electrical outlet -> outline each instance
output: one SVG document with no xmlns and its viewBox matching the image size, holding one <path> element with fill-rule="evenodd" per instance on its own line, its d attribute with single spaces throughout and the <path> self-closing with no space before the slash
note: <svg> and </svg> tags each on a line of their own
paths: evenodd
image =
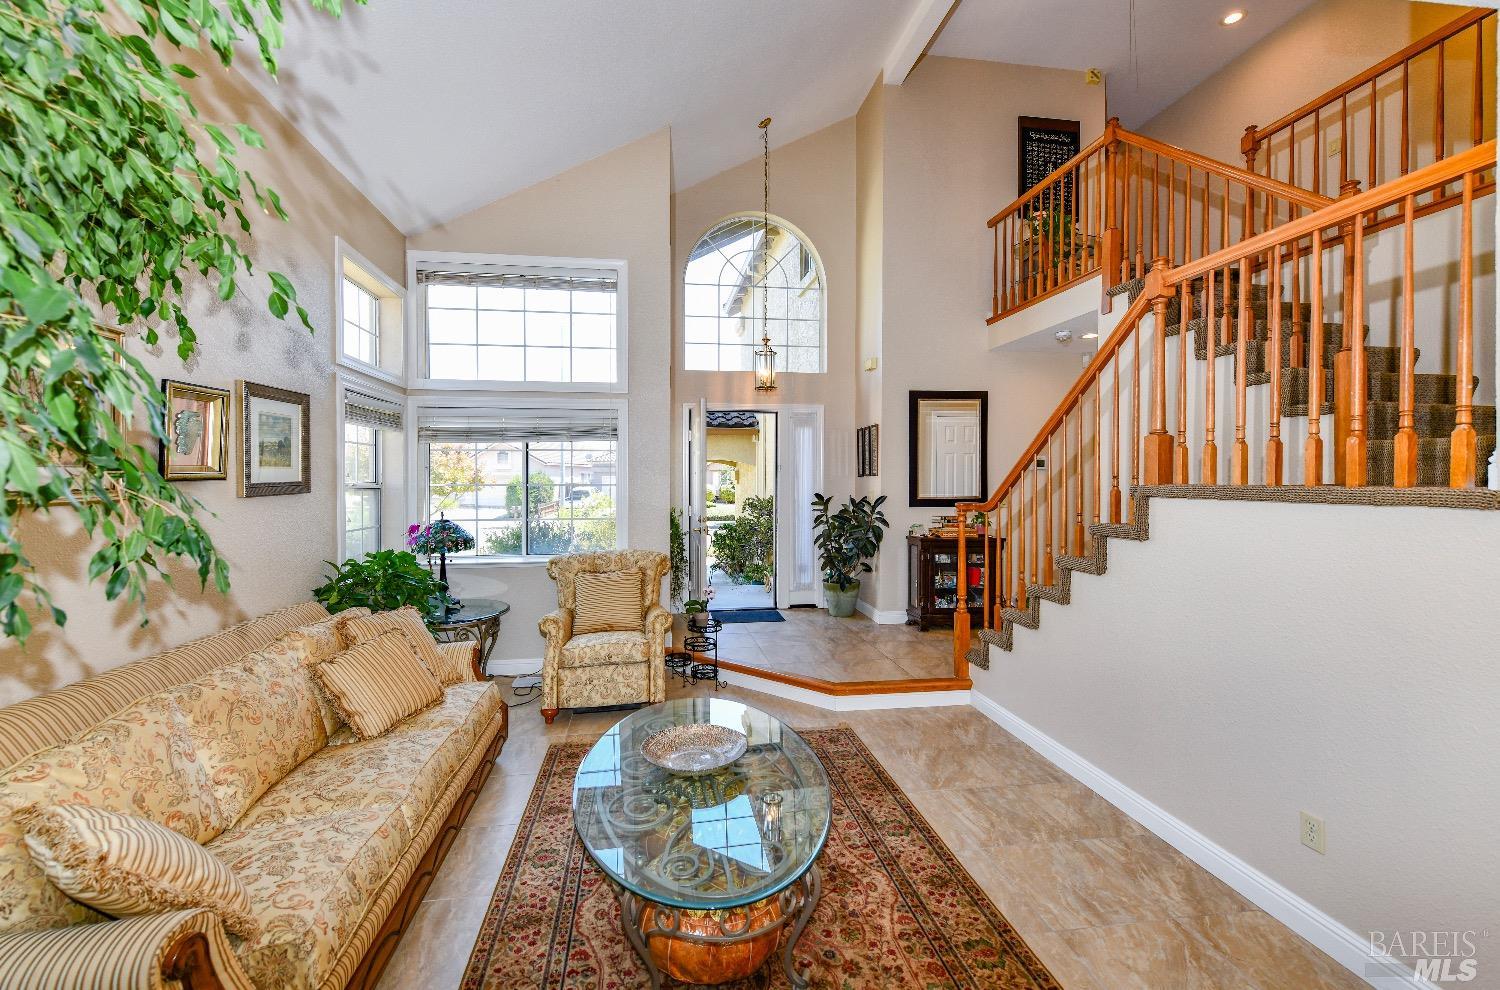
<svg viewBox="0 0 1500 990">
<path fill-rule="evenodd" d="M 1325 854 L 1325 826 L 1323 820 L 1304 811 L 1300 813 L 1300 840 L 1303 845 L 1320 854 Z"/>
<path fill-rule="evenodd" d="M 1327 151 L 1328 157 L 1336 157 L 1341 153 L 1342 147 L 1342 143 L 1341 136 L 1331 136 L 1327 142 Z"/>
</svg>

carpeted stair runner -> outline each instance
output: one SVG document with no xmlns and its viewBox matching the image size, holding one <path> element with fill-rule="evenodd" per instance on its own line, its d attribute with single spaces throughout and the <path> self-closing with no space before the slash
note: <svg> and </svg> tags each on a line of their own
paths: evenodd
<svg viewBox="0 0 1500 990">
<path fill-rule="evenodd" d="M 1368 443 L 1369 485 L 1394 485 L 1394 452 L 1400 384 L 1398 347 L 1365 346 L 1367 394 L 1366 438 Z M 1452 431 L 1456 413 L 1457 382 L 1455 374 L 1417 373 L 1414 377 L 1414 424 L 1418 437 L 1418 485 L 1447 485 Z M 1298 354 L 1302 367 L 1293 367 L 1293 303 L 1282 303 L 1282 385 L 1281 412 L 1284 417 L 1307 417 L 1309 408 L 1311 336 L 1307 323 L 1312 307 L 1301 304 L 1302 345 Z M 1254 326 L 1246 343 L 1246 382 L 1249 387 L 1267 385 L 1271 377 L 1267 359 L 1270 329 L 1266 288 L 1253 285 L 1248 303 Z M 1345 327 L 1337 323 L 1324 323 L 1322 361 L 1324 370 L 1321 412 L 1327 418 L 1334 414 L 1334 358 L 1343 347 Z M 1496 407 L 1475 405 L 1473 417 L 1480 465 L 1487 462 L 1496 445 Z M 1207 360 L 1209 328 L 1200 315 L 1187 321 L 1187 330 L 1193 335 L 1196 360 Z M 1232 342 L 1238 332 L 1238 276 L 1230 278 L 1229 331 Z M 1182 332 L 1180 308 L 1175 302 L 1169 308 L 1165 335 L 1170 338 Z M 1223 299 L 1216 298 L 1213 326 L 1222 335 L 1225 309 Z M 1221 344 L 1216 334 L 1215 355 L 1237 356 L 1236 343 Z M 1192 286 L 1191 298 L 1201 298 L 1202 280 Z M 1332 423 L 1324 421 L 1324 436 L 1332 440 Z M 1215 288 L 1223 288 L 1221 275 Z"/>
</svg>

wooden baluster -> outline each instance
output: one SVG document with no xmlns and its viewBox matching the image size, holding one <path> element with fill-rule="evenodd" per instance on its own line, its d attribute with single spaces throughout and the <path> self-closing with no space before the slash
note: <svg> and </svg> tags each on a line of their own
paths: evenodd
<svg viewBox="0 0 1500 990">
<path fill-rule="evenodd" d="M 1297 161 L 1296 154 L 1297 150 L 1296 135 L 1296 120 L 1288 126 L 1289 148 L 1289 173 L 1287 181 L 1292 185 L 1298 185 Z"/>
<path fill-rule="evenodd" d="M 1409 62 L 1402 62 L 1402 80 L 1401 91 L 1402 97 L 1400 114 L 1401 120 L 1400 143 L 1401 175 L 1407 175 L 1411 168 L 1410 120 L 1409 104 L 1410 100 L 1409 89 Z"/>
<path fill-rule="evenodd" d="M 1229 215 L 1231 208 L 1231 184 L 1227 176 L 1224 180 L 1224 191 L 1221 210 L 1221 224 L 1219 248 L 1223 249 L 1228 247 L 1230 243 L 1229 238 L 1230 229 L 1229 224 Z"/>
<path fill-rule="evenodd" d="M 1215 314 L 1217 270 L 1205 273 L 1206 291 L 1204 314 L 1204 334 L 1206 346 L 1205 393 L 1204 418 L 1205 422 L 1204 443 L 1202 448 L 1201 483 L 1207 485 L 1217 485 L 1217 447 L 1215 441 L 1216 393 L 1216 369 L 1215 346 L 1217 335 Z M 1225 285 L 1227 291 L 1227 279 Z"/>
<path fill-rule="evenodd" d="M 1445 107 L 1445 77 L 1446 71 L 1445 42 L 1440 42 L 1437 47 L 1436 85 L 1435 100 L 1435 161 L 1440 161 L 1447 157 L 1446 150 Z M 1444 190 L 1440 188 L 1434 192 L 1435 198 L 1442 198 Z"/>
<path fill-rule="evenodd" d="M 1455 424 L 1450 443 L 1450 488 L 1471 488 L 1476 485 L 1477 469 L 1477 438 L 1473 423 L 1473 372 L 1474 352 L 1473 329 L 1473 228 L 1472 215 L 1475 175 L 1471 171 L 1463 176 L 1459 287 L 1459 314 Z"/>
<path fill-rule="evenodd" d="M 1289 354 L 1288 367 L 1299 368 L 1304 367 L 1304 338 L 1302 330 L 1302 310 L 1300 298 L 1300 273 L 1301 261 L 1300 248 L 1301 242 L 1300 238 L 1292 244 L 1292 264 L 1290 278 L 1290 293 L 1292 304 L 1292 333 L 1288 342 Z"/>
<path fill-rule="evenodd" d="M 1341 99 L 1340 126 L 1340 146 L 1339 150 L 1340 170 L 1340 188 L 1346 185 L 1349 179 L 1348 110 L 1348 99 L 1346 93 Z"/>
<path fill-rule="evenodd" d="M 1145 214 L 1145 197 L 1144 151 L 1137 148 L 1135 173 L 1136 189 L 1136 236 L 1134 250 L 1135 278 L 1144 277 L 1145 267 L 1145 251 L 1146 237 Z"/>
<path fill-rule="evenodd" d="M 992 302 L 992 317 L 998 317 L 1000 310 L 1000 280 L 1001 254 L 999 232 L 1000 225 L 998 223 L 993 226 L 994 238 L 993 271 Z"/>
<path fill-rule="evenodd" d="M 1270 376 L 1268 396 L 1268 436 L 1265 455 L 1265 485 L 1278 486 L 1283 483 L 1284 461 L 1283 443 L 1281 437 L 1282 356 L 1281 248 L 1273 249 L 1269 270 L 1267 363 Z M 1298 303 L 1294 296 L 1293 302 L 1294 308 Z"/>
<path fill-rule="evenodd" d="M 1004 578 L 1007 593 L 1006 600 L 1009 607 L 1016 607 L 1017 603 L 1016 594 L 1017 580 L 1015 576 L 1016 547 L 1015 522 L 1015 507 L 1017 489 L 1013 486 L 1007 495 L 1005 502 L 1006 537 L 1004 547 L 1004 559 L 1005 563 Z"/>
<path fill-rule="evenodd" d="M 1323 192 L 1320 165 L 1322 155 L 1321 126 L 1321 110 L 1316 110 L 1313 115 L 1314 123 L 1312 157 L 1313 178 L 1312 189 L 1321 196 Z"/>
<path fill-rule="evenodd" d="M 1151 199 L 1151 252 L 1150 256 L 1153 260 L 1161 255 L 1160 218 L 1160 155 L 1153 152 L 1153 161 Z"/>
<path fill-rule="evenodd" d="M 992 595 L 991 564 L 989 551 L 991 530 L 988 523 L 989 516 L 987 510 L 983 517 L 984 531 L 976 534 L 981 546 L 981 574 L 980 593 L 982 612 L 982 628 L 986 629 L 993 628 L 992 623 L 991 599 Z M 960 566 L 967 570 L 967 559 L 961 559 Z"/>
<path fill-rule="evenodd" d="M 1324 343 L 1322 265 L 1323 251 L 1323 237 L 1321 229 L 1312 233 L 1312 249 L 1310 259 L 1311 322 L 1307 360 L 1308 394 L 1307 399 L 1308 435 L 1304 450 L 1304 486 L 1318 486 L 1323 484 L 1323 443 L 1321 434 L 1322 408 L 1324 397 Z"/>
<path fill-rule="evenodd" d="M 1111 463 L 1112 477 L 1110 496 L 1110 523 L 1117 523 L 1121 522 L 1121 493 L 1119 484 L 1120 464 L 1120 432 L 1119 353 L 1117 349 L 1111 361 L 1113 367 Z"/>
<path fill-rule="evenodd" d="M 1047 478 L 1045 488 L 1046 516 L 1045 533 L 1045 547 L 1042 565 L 1042 585 L 1051 586 L 1054 582 L 1054 536 L 1056 525 L 1055 501 L 1057 468 L 1054 456 L 1054 433 L 1048 435 L 1046 443 L 1046 462 Z"/>
<path fill-rule="evenodd" d="M 1101 522 L 1102 502 L 1102 454 L 1103 450 L 1102 413 L 1103 381 L 1102 376 L 1096 376 L 1094 384 L 1095 397 L 1094 404 L 1095 417 L 1094 430 L 1094 456 L 1092 498 L 1092 523 L 1097 525 Z"/>
<path fill-rule="evenodd" d="M 1415 487 L 1418 480 L 1418 439 L 1414 424 L 1414 370 L 1415 356 L 1414 333 L 1414 232 L 1415 195 L 1407 195 L 1404 200 L 1403 228 L 1404 232 L 1402 288 L 1403 298 L 1400 348 L 1398 415 L 1398 429 L 1395 439 L 1394 485 L 1399 488 Z"/>
<path fill-rule="evenodd" d="M 1077 408 L 1077 485 L 1075 497 L 1075 521 L 1073 535 L 1072 552 L 1073 556 L 1082 556 L 1084 544 L 1084 506 L 1085 462 L 1086 454 L 1084 436 L 1085 403 L 1087 394 L 1086 388 L 1079 396 Z"/>
<path fill-rule="evenodd" d="M 1174 159 L 1170 165 L 1168 177 L 1167 198 L 1167 249 L 1166 256 L 1171 264 L 1176 264 L 1176 248 L 1175 183 L 1176 163 Z"/>
<path fill-rule="evenodd" d="M 1170 294 L 1163 281 L 1170 264 L 1165 257 L 1158 257 L 1153 263 L 1154 277 L 1148 281 L 1148 290 L 1154 293 L 1152 308 L 1154 323 L 1149 420 L 1149 433 L 1144 442 L 1144 476 L 1146 485 L 1162 485 L 1171 483 L 1173 455 L 1173 440 L 1166 427 L 1166 317 Z"/>
<path fill-rule="evenodd" d="M 1082 273 L 1081 265 L 1083 252 L 1080 240 L 1079 226 L 1081 198 L 1084 193 L 1082 182 L 1083 173 L 1080 166 L 1075 166 L 1071 174 L 1072 178 L 1070 201 L 1072 222 L 1068 241 L 1070 281 Z"/>
<path fill-rule="evenodd" d="M 1365 263 L 1364 256 L 1364 218 L 1362 214 L 1353 218 L 1348 251 L 1351 256 L 1349 296 L 1349 313 L 1346 317 L 1346 334 L 1351 323 L 1355 328 L 1350 341 L 1347 390 L 1348 426 L 1344 441 L 1343 482 L 1346 487 L 1360 487 L 1368 484 L 1368 465 L 1365 417 L 1368 389 L 1368 378 L 1363 331 Z"/>
<path fill-rule="evenodd" d="M 1232 447 L 1230 467 L 1230 484 L 1243 486 L 1249 484 L 1249 449 L 1246 437 L 1248 339 L 1252 322 L 1249 296 L 1251 273 L 1250 259 L 1246 258 L 1239 262 L 1239 283 L 1235 353 L 1236 364 L 1235 383 L 1235 439 Z M 1228 301 L 1226 294 L 1226 310 Z"/>
<path fill-rule="evenodd" d="M 1133 350 L 1130 447 L 1131 457 L 1131 473 L 1130 490 L 1133 497 L 1127 507 L 1127 522 L 1133 523 L 1136 498 L 1140 486 L 1142 441 L 1141 424 L 1141 357 L 1140 344 L 1141 332 L 1139 322 L 1131 333 Z"/>
<path fill-rule="evenodd" d="M 1118 176 L 1119 166 L 1119 144 L 1111 141 L 1103 149 L 1103 201 L 1101 206 L 1105 221 L 1101 251 L 1101 263 L 1104 273 L 1102 281 L 1105 288 L 1110 287 L 1122 280 L 1121 261 L 1120 201 Z M 1106 295 L 1105 302 L 1110 300 Z"/>
<path fill-rule="evenodd" d="M 1473 78 L 1472 109 L 1472 122 L 1471 133 L 1473 147 L 1483 143 L 1484 123 L 1484 111 L 1483 104 L 1484 96 L 1483 53 L 1484 49 L 1483 22 L 1474 25 L 1475 35 L 1475 66 Z"/>
<path fill-rule="evenodd" d="M 1041 559 L 1040 555 L 1041 539 L 1040 519 L 1041 513 L 1041 505 L 1039 497 L 1039 470 L 1036 465 L 1036 455 L 1033 453 L 1031 472 L 1032 483 L 1031 492 L 1031 515 L 1032 523 L 1031 542 L 1031 568 L 1030 584 L 1041 585 Z"/>
<path fill-rule="evenodd" d="M 1191 319 L 1191 303 L 1192 297 L 1188 282 L 1183 282 L 1179 289 L 1179 331 L 1178 335 L 1179 353 L 1177 400 L 1177 432 L 1173 463 L 1173 484 L 1184 485 L 1189 484 L 1189 453 L 1187 441 L 1187 401 L 1188 381 L 1187 377 L 1188 357 L 1192 347 L 1188 326 Z"/>
<path fill-rule="evenodd" d="M 969 645 L 970 621 L 967 605 L 967 574 L 966 511 L 963 504 L 955 505 L 958 522 L 955 586 L 956 599 L 953 620 L 953 642 L 955 673 L 964 662 Z"/>
<path fill-rule="evenodd" d="M 1378 108 L 1377 81 L 1372 79 L 1370 87 L 1370 115 L 1368 153 L 1367 180 L 1366 189 L 1374 189 L 1377 183 L 1377 128 Z"/>
</svg>

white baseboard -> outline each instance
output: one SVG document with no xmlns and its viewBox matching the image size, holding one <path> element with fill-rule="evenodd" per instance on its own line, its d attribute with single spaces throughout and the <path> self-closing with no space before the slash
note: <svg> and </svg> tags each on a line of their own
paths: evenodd
<svg viewBox="0 0 1500 990">
<path fill-rule="evenodd" d="M 725 671 L 720 674 L 726 684 L 832 711 L 852 711 L 966 705 L 971 703 L 970 692 L 966 690 L 915 692 L 857 695 L 830 695 L 777 681 L 737 671 Z"/>
<path fill-rule="evenodd" d="M 906 624 L 908 616 L 905 610 L 878 610 L 861 599 L 856 599 L 856 610 L 865 615 L 878 624 Z"/>
<path fill-rule="evenodd" d="M 1392 958 L 1371 956 L 1367 940 L 1295 893 L 1291 891 L 991 699 L 975 691 L 970 693 L 973 707 L 1173 847 L 1369 984 L 1382 990 L 1439 990 L 1434 984 L 1415 975 L 1407 966 Z"/>
<path fill-rule="evenodd" d="M 522 658 L 518 659 L 490 659 L 486 666 L 487 673 L 493 676 L 518 677 L 529 675 L 538 674 L 543 664 L 542 658 Z"/>
</svg>

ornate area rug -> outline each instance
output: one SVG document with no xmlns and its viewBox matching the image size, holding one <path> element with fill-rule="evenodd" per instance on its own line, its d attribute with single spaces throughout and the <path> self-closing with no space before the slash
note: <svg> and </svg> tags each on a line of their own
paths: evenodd
<svg viewBox="0 0 1500 990">
<path fill-rule="evenodd" d="M 832 829 L 822 858 L 823 896 L 796 949 L 797 967 L 821 990 L 1059 990 L 1060 985 L 991 902 L 851 729 L 840 728 L 801 732 L 829 772 L 833 794 Z M 571 793 L 574 774 L 590 745 L 566 742 L 549 748 L 466 969 L 461 990 L 642 990 L 650 985 L 646 970 L 622 934 L 615 888 L 589 858 L 572 825 Z M 775 955 L 752 979 L 724 986 L 736 990 L 786 990 L 788 983 Z"/>
</svg>

